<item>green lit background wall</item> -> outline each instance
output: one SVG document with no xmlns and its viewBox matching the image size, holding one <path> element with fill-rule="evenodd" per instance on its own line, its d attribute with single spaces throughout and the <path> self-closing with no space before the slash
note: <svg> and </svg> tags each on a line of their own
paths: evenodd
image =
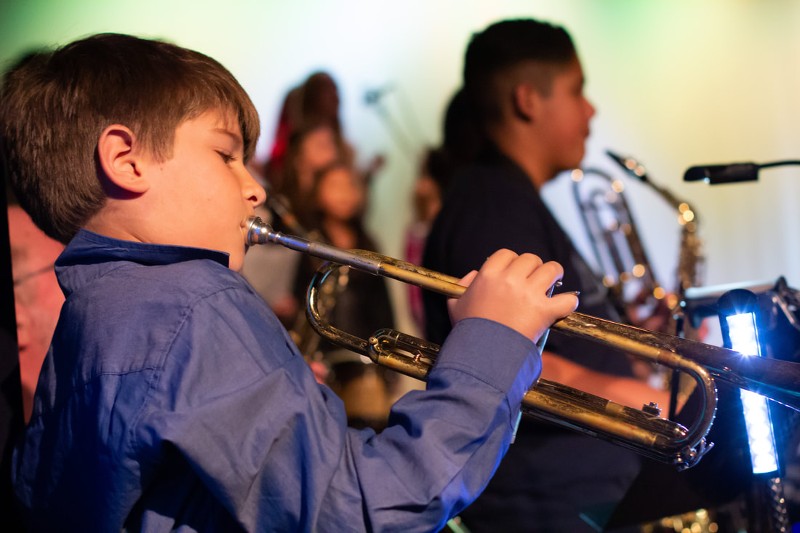
<svg viewBox="0 0 800 533">
<path fill-rule="evenodd" d="M 607 148 L 639 158 L 647 167 L 653 180 L 692 203 L 699 215 L 707 260 L 706 285 L 772 279 L 784 274 L 793 286 L 800 286 L 800 166 L 763 171 L 759 182 L 713 187 L 681 181 L 684 170 L 692 164 L 741 161 L 763 162 L 800 157 L 800 2 L 789 0 L 601 0 L 549 0 L 505 1 L 407 0 L 403 2 L 230 0 L 217 2 L 150 0 L 123 3 L 104 0 L 6 0 L 0 3 L 0 64 L 5 65 L 33 47 L 64 43 L 89 33 L 111 31 L 163 38 L 211 55 L 227 66 L 251 94 L 262 116 L 263 130 L 259 153 L 262 158 L 272 138 L 278 108 L 285 92 L 316 68 L 330 71 L 339 82 L 345 131 L 363 161 L 380 152 L 388 161 L 372 190 L 368 224 L 386 252 L 400 255 L 419 148 L 438 141 L 443 108 L 459 82 L 463 50 L 471 33 L 500 18 L 535 17 L 566 25 L 577 43 L 587 75 L 587 93 L 598 109 L 585 163 L 619 173 L 602 153 Z M 679 231 L 672 212 L 647 189 L 630 183 L 630 198 L 657 273 L 669 285 L 677 261 Z M 581 247 L 586 246 L 575 217 L 566 180 L 557 180 L 545 194 Z M 387 111 L 411 140 L 412 150 L 400 147 L 375 108 L 364 104 L 365 90 L 391 86 L 384 100 Z"/>
</svg>

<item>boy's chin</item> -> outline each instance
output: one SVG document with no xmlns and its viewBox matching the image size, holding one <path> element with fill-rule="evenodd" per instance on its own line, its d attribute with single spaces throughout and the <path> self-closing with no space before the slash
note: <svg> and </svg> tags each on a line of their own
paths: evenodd
<svg viewBox="0 0 800 533">
<path fill-rule="evenodd" d="M 237 253 L 228 253 L 228 267 L 232 270 L 237 272 L 241 272 L 243 268 L 245 255 L 249 249 L 249 246 L 245 246 L 241 252 Z"/>
</svg>

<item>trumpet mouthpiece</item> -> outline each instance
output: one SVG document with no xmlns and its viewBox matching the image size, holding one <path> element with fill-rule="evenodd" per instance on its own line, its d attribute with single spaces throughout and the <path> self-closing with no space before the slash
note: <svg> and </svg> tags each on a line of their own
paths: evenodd
<svg viewBox="0 0 800 533">
<path fill-rule="evenodd" d="M 247 241 L 246 244 L 250 246 L 258 244 L 265 244 L 270 241 L 270 235 L 274 232 L 268 224 L 264 223 L 260 217 L 255 216 L 248 219 L 248 229 L 246 237 Z"/>
</svg>

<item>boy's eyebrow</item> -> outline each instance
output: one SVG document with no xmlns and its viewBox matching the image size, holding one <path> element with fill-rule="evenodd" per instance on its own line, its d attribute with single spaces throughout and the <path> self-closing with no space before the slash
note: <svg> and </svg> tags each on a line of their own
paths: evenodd
<svg viewBox="0 0 800 533">
<path fill-rule="evenodd" d="M 214 132 L 223 134 L 231 137 L 236 144 L 237 148 L 243 145 L 243 140 L 241 135 L 228 129 L 224 128 L 213 128 L 212 131 Z"/>
</svg>

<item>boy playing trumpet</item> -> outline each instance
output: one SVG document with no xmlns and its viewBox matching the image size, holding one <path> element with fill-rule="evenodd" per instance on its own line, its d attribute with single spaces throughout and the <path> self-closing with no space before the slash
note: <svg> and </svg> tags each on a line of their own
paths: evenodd
<svg viewBox="0 0 800 533">
<path fill-rule="evenodd" d="M 228 71 L 207 56 L 175 45 L 108 33 L 82 39 L 27 63 L 7 75 L 0 121 L 3 149 L 19 200 L 42 229 L 68 245 L 55 266 L 66 301 L 38 383 L 31 421 L 14 457 L 14 487 L 32 530 L 348 531 L 437 529 L 471 502 L 484 487 L 509 443 L 523 394 L 541 372 L 540 357 L 533 343 L 554 320 L 571 312 L 577 304 L 574 294 L 546 298 L 546 291 L 562 274 L 560 265 L 501 250 L 463 280 L 470 290 L 450 307 L 455 324 L 424 391 L 410 393 L 395 404 L 387 430 L 380 432 L 347 430 L 342 404 L 328 388 L 318 385 L 277 318 L 238 273 L 245 254 L 246 223 L 266 194 L 245 169 L 259 134 L 258 117 L 250 99 Z"/>
</svg>

